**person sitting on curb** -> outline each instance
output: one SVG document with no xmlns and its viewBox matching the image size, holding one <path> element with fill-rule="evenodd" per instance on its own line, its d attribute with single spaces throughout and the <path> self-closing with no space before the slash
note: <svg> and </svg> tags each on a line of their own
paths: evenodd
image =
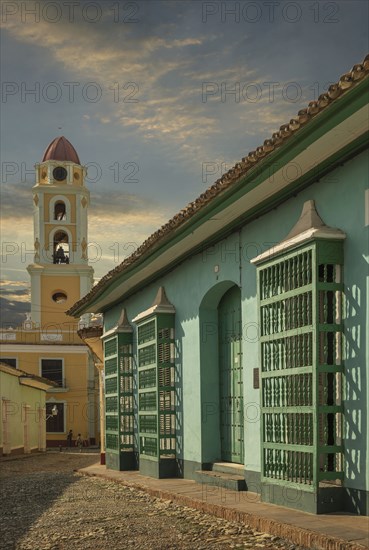
<svg viewBox="0 0 369 550">
<path fill-rule="evenodd" d="M 82 438 L 80 433 L 79 433 L 76 439 L 75 445 L 78 446 L 80 454 L 82 452 L 83 440 L 83 438 Z"/>
</svg>

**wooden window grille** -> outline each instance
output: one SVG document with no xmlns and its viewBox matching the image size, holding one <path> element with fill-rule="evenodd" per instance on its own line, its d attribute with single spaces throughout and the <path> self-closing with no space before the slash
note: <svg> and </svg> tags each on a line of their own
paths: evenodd
<svg viewBox="0 0 369 550">
<path fill-rule="evenodd" d="M 104 342 L 105 362 L 104 361 L 105 373 L 106 417 L 106 448 L 107 452 L 120 453 L 127 451 L 134 451 L 135 442 L 134 437 L 134 402 L 133 391 L 134 387 L 133 380 L 133 352 L 132 345 L 133 337 L 132 332 L 119 332 Z"/>
<path fill-rule="evenodd" d="M 261 393 L 262 478 L 277 484 L 299 484 L 308 490 L 315 490 L 328 481 L 340 482 L 343 478 L 342 451 L 342 361 L 341 357 L 342 329 L 341 309 L 342 305 L 342 266 L 343 262 L 342 243 L 335 241 L 318 241 L 304 248 L 267 261 L 258 267 L 259 316 L 260 321 Z"/>
<path fill-rule="evenodd" d="M 117 341 L 116 337 L 115 337 L 106 341 L 104 345 L 104 354 L 105 358 L 110 356 L 112 355 L 116 355 L 117 351 Z"/>
<path fill-rule="evenodd" d="M 138 385 L 139 407 L 139 431 L 140 455 L 156 460 L 175 457 L 176 449 L 175 391 L 174 356 L 174 314 L 159 314 L 138 325 Z"/>
</svg>

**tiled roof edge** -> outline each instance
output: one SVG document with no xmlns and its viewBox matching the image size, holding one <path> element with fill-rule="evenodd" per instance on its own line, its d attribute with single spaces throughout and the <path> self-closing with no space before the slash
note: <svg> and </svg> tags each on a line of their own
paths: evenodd
<svg viewBox="0 0 369 550">
<path fill-rule="evenodd" d="M 20 369 L 12 367 L 4 362 L 0 361 L 0 371 L 19 377 L 17 378 L 26 378 L 49 385 L 51 387 L 59 387 L 57 383 L 46 378 L 26 372 Z"/>
<path fill-rule="evenodd" d="M 192 217 L 195 213 L 208 204 L 217 196 L 247 174 L 250 169 L 276 149 L 286 142 L 289 137 L 346 92 L 361 81 L 369 72 L 369 53 L 362 63 L 354 65 L 350 71 L 341 76 L 338 82 L 329 86 L 328 90 L 320 95 L 317 100 L 310 101 L 307 107 L 300 110 L 295 118 L 291 119 L 289 123 L 283 124 L 277 132 L 273 133 L 271 138 L 265 140 L 263 144 L 252 151 L 239 162 L 224 174 L 211 186 L 196 199 L 184 208 L 145 240 L 132 254 L 116 267 L 108 272 L 85 296 L 78 301 L 66 312 L 73 316 L 78 309 L 97 295 L 120 274 L 166 237 Z"/>
</svg>

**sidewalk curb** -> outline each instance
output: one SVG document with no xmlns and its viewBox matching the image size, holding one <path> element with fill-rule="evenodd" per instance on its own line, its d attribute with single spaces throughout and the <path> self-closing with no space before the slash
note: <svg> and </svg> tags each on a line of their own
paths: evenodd
<svg viewBox="0 0 369 550">
<path fill-rule="evenodd" d="M 107 474 L 84 471 L 84 469 L 77 469 L 76 472 L 87 477 L 97 477 L 145 492 L 151 496 L 166 500 L 170 500 L 175 503 L 181 505 L 230 521 L 246 524 L 257 531 L 262 532 L 285 539 L 295 544 L 316 550 L 362 550 L 368 548 L 359 544 L 340 539 L 292 525 L 234 509 L 230 509 L 224 506 L 209 503 L 189 497 L 164 490 L 156 489 L 122 479 L 118 479 L 111 477 Z"/>
</svg>

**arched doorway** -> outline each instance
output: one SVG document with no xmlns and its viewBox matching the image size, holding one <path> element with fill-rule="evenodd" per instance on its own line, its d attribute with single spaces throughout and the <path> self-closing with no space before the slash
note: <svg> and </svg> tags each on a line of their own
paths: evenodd
<svg viewBox="0 0 369 550">
<path fill-rule="evenodd" d="M 218 335 L 219 357 L 219 390 L 221 454 L 221 460 L 238 463 L 244 463 L 244 433 L 243 400 L 242 353 L 241 345 L 242 331 L 241 304 L 241 293 L 239 287 L 233 286 L 222 297 L 218 306 Z"/>
<path fill-rule="evenodd" d="M 201 403 L 201 462 L 208 465 L 221 460 L 237 463 L 244 463 L 243 391 L 242 380 L 242 356 L 237 354 L 241 352 L 241 292 L 235 281 L 227 280 L 216 284 L 206 293 L 201 302 L 199 310 L 200 345 Z M 220 438 L 224 435 L 224 440 Z"/>
</svg>

